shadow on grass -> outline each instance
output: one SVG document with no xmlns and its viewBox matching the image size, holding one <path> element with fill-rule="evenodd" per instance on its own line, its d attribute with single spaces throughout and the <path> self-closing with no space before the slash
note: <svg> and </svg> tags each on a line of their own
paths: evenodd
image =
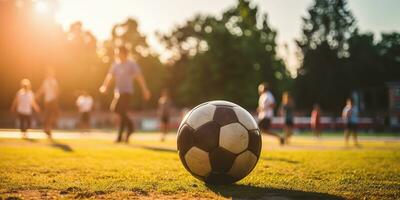
<svg viewBox="0 0 400 200">
<path fill-rule="evenodd" d="M 73 150 L 69 145 L 58 142 L 54 140 L 52 140 L 50 146 L 52 146 L 52 147 L 60 149 L 66 152 L 73 152 Z"/>
<path fill-rule="evenodd" d="M 139 145 L 130 145 L 131 147 L 140 148 L 147 150 L 162 152 L 176 153 L 177 151 L 176 149 L 172 148 L 161 147 L 155 146 Z"/>
<path fill-rule="evenodd" d="M 31 138 L 21 138 L 26 141 L 35 143 L 39 141 Z"/>
<path fill-rule="evenodd" d="M 343 197 L 327 194 L 314 192 L 307 192 L 303 191 L 282 189 L 271 188 L 267 188 L 245 185 L 238 185 L 224 185 L 220 186 L 210 185 L 205 185 L 215 193 L 222 196 L 226 198 L 239 199 L 254 199 L 289 200 L 293 199 L 308 200 L 344 200 Z"/>
<path fill-rule="evenodd" d="M 263 160 L 270 161 L 274 161 L 285 162 L 291 164 L 296 164 L 300 163 L 299 161 L 291 160 L 283 158 L 270 158 L 262 157 Z"/>
</svg>

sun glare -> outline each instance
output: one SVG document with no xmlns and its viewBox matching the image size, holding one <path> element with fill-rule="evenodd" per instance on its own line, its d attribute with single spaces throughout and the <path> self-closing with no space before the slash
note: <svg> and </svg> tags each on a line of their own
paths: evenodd
<svg viewBox="0 0 400 200">
<path fill-rule="evenodd" d="M 47 13 L 48 11 L 48 6 L 45 2 L 41 1 L 38 1 L 35 6 L 35 9 L 38 13 L 43 14 Z"/>
</svg>

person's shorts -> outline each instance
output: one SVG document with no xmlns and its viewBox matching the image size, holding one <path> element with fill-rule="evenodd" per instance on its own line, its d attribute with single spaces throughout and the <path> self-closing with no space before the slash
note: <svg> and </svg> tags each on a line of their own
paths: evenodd
<svg viewBox="0 0 400 200">
<path fill-rule="evenodd" d="M 88 123 L 90 120 L 90 113 L 88 112 L 85 112 L 81 113 L 81 122 L 83 122 Z"/>
<path fill-rule="evenodd" d="M 261 130 L 268 130 L 270 128 L 271 124 L 271 119 L 269 118 L 265 118 L 261 119 L 258 123 L 258 125 Z"/>
<path fill-rule="evenodd" d="M 118 113 L 123 113 L 128 111 L 130 107 L 130 98 L 131 94 L 125 93 L 121 94 L 120 93 L 119 97 L 115 97 L 112 102 L 110 107 L 111 111 Z"/>
<path fill-rule="evenodd" d="M 347 130 L 353 131 L 357 131 L 357 124 L 352 122 L 347 122 L 346 127 Z"/>
<path fill-rule="evenodd" d="M 285 125 L 289 127 L 293 127 L 294 125 L 293 119 L 285 119 Z"/>
<path fill-rule="evenodd" d="M 45 102 L 44 107 L 44 111 L 45 117 L 46 119 L 50 119 L 50 118 L 52 119 L 57 117 L 58 115 L 58 101 L 56 100 L 51 100 L 53 101 Z"/>
<path fill-rule="evenodd" d="M 162 123 L 166 124 L 169 123 L 170 119 L 169 120 L 169 116 L 161 116 L 161 119 L 160 119 Z"/>
</svg>

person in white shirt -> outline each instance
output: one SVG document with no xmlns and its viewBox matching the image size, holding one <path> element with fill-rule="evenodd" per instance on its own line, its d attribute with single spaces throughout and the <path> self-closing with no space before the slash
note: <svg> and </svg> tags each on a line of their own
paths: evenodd
<svg viewBox="0 0 400 200">
<path fill-rule="evenodd" d="M 93 105 L 93 99 L 88 93 L 84 91 L 77 99 L 76 102 L 77 107 L 80 114 L 79 126 L 83 132 L 88 132 L 90 128 L 90 113 L 92 109 Z"/>
<path fill-rule="evenodd" d="M 18 114 L 20 130 L 23 138 L 26 138 L 27 131 L 30 127 L 31 123 L 31 118 L 33 111 L 40 112 L 40 108 L 36 102 L 34 96 L 34 95 L 31 89 L 31 82 L 27 79 L 23 79 L 21 82 L 21 88 L 17 93 L 11 107 L 11 111 L 16 113 Z"/>
<path fill-rule="evenodd" d="M 259 122 L 258 123 L 260 130 L 266 134 L 273 136 L 279 139 L 281 145 L 285 144 L 284 143 L 284 138 L 275 133 L 270 130 L 272 119 L 274 115 L 275 101 L 274 97 L 270 91 L 269 90 L 269 84 L 267 83 L 263 83 L 258 86 L 259 95 L 260 95 L 258 104 L 259 104 L 257 109 Z"/>
<path fill-rule="evenodd" d="M 43 95 L 44 103 L 44 107 L 45 111 L 44 116 L 44 131 L 48 136 L 51 140 L 52 134 L 51 134 L 54 124 L 55 126 L 56 122 L 58 115 L 59 108 L 58 107 L 59 87 L 57 79 L 55 77 L 55 73 L 53 68 L 48 68 L 46 73 L 46 77 L 41 86 L 37 92 L 36 96 L 39 98 Z"/>
<path fill-rule="evenodd" d="M 357 139 L 357 131 L 358 115 L 358 111 L 357 107 L 353 105 L 353 103 L 352 99 L 348 98 L 346 102 L 346 106 L 344 108 L 342 112 L 342 116 L 344 121 L 346 125 L 344 133 L 345 135 L 345 142 L 347 146 L 348 144 L 348 143 L 350 135 L 354 136 L 353 137 L 354 144 L 357 146 L 359 145 Z"/>
</svg>

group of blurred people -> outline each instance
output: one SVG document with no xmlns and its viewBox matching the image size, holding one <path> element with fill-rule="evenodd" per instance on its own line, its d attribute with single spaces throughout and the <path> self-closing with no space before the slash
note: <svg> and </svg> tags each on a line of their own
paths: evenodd
<svg viewBox="0 0 400 200">
<path fill-rule="evenodd" d="M 34 111 L 41 112 L 41 108 L 37 102 L 43 97 L 44 107 L 44 118 L 43 127 L 44 131 L 50 139 L 52 136 L 52 130 L 58 115 L 58 106 L 59 86 L 57 81 L 55 77 L 54 70 L 49 68 L 46 73 L 46 77 L 43 82 L 41 86 L 36 93 L 33 92 L 31 83 L 29 79 L 25 79 L 21 80 L 21 87 L 18 91 L 12 103 L 11 110 L 13 113 L 17 113 L 22 134 L 23 137 L 27 137 L 26 136 L 27 129 L 31 127 L 31 117 Z"/>
<path fill-rule="evenodd" d="M 112 80 L 115 82 L 114 94 L 114 98 L 109 108 L 118 115 L 119 121 L 118 135 L 115 142 L 129 142 L 129 138 L 135 129 L 134 125 L 128 114 L 130 103 L 134 90 L 133 83 L 135 79 L 138 83 L 142 92 L 144 100 L 149 100 L 151 95 L 139 66 L 132 60 L 128 58 L 129 53 L 128 49 L 123 46 L 115 49 L 116 61 L 110 68 L 100 88 L 99 89 L 100 93 L 106 93 Z M 46 77 L 41 86 L 35 94 L 32 90 L 31 82 L 27 79 L 21 80 L 21 87 L 17 93 L 11 107 L 12 112 L 16 112 L 18 116 L 22 136 L 26 138 L 26 133 L 31 124 L 31 117 L 34 111 L 41 112 L 40 106 L 37 102 L 43 97 L 44 105 L 44 116 L 43 129 L 49 138 L 52 138 L 52 130 L 56 122 L 58 114 L 58 109 L 59 85 L 53 69 L 49 68 L 46 73 Z M 258 120 L 258 124 L 262 132 L 277 138 L 281 145 L 288 144 L 290 138 L 293 134 L 294 122 L 294 114 L 295 104 L 293 99 L 289 92 L 283 92 L 282 99 L 278 112 L 284 118 L 283 137 L 271 130 L 271 125 L 276 106 L 276 102 L 268 83 L 263 83 L 258 86 L 259 98 L 257 112 Z M 161 140 L 164 141 L 169 129 L 171 111 L 172 107 L 172 103 L 167 90 L 163 90 L 160 98 L 158 102 L 158 114 L 160 122 Z M 357 122 L 358 112 L 357 107 L 353 106 L 352 100 L 348 99 L 346 105 L 343 110 L 342 116 L 346 123 L 345 137 L 346 145 L 351 135 L 354 141 L 357 145 Z M 90 127 L 90 115 L 93 105 L 93 98 L 86 92 L 82 92 L 80 96 L 76 99 L 76 104 L 80 113 L 79 127 L 83 131 L 89 131 Z M 311 127 L 316 137 L 320 138 L 321 132 L 321 108 L 316 104 L 311 113 Z"/>
<path fill-rule="evenodd" d="M 276 137 L 281 145 L 288 144 L 291 136 L 293 135 L 294 121 L 294 112 L 295 106 L 294 101 L 292 97 L 289 92 L 284 92 L 282 96 L 281 106 L 278 108 L 278 112 L 282 117 L 284 121 L 283 136 L 281 136 L 271 130 L 271 126 L 272 120 L 274 116 L 274 111 L 276 107 L 275 99 L 273 95 L 270 90 L 270 87 L 268 83 L 263 83 L 258 86 L 259 98 L 257 111 L 258 115 L 258 124 L 261 131 L 266 134 Z M 358 145 L 357 136 L 358 110 L 356 106 L 355 107 L 351 98 L 346 100 L 346 104 L 342 112 L 342 117 L 345 124 L 345 142 L 348 146 L 350 136 L 352 136 L 355 145 Z M 321 135 L 321 110 L 319 104 L 314 104 L 311 114 L 310 126 L 314 134 L 319 139 Z"/>
</svg>

